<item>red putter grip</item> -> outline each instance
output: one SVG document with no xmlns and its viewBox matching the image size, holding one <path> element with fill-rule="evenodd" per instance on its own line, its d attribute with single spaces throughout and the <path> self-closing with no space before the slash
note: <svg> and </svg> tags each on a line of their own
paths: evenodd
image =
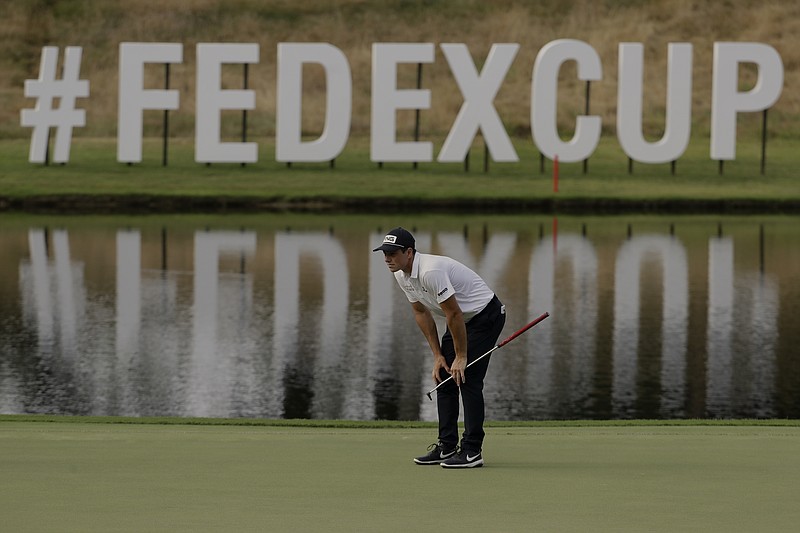
<svg viewBox="0 0 800 533">
<path fill-rule="evenodd" d="M 522 328 L 517 331 L 497 345 L 498 348 L 501 347 L 510 342 L 523 333 L 548 317 L 549 317 L 549 313 L 546 312 L 540 316 L 529 323 Z"/>
</svg>

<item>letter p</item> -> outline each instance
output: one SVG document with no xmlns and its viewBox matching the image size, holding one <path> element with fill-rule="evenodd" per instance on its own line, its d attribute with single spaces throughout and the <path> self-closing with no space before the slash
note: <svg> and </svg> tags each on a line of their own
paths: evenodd
<svg viewBox="0 0 800 533">
<path fill-rule="evenodd" d="M 774 48 L 768 45 L 759 43 L 714 43 L 714 64 L 711 139 L 711 158 L 715 160 L 735 160 L 737 113 L 759 111 L 770 108 L 777 101 L 781 93 L 784 79 L 783 63 L 780 56 Z M 752 90 L 744 92 L 738 90 L 738 71 L 740 63 L 754 63 L 758 68 L 758 81 Z"/>
</svg>

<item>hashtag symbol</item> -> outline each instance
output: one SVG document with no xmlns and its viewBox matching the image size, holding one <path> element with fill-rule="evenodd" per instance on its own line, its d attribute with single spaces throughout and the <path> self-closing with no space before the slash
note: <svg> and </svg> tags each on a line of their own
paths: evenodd
<svg viewBox="0 0 800 533">
<path fill-rule="evenodd" d="M 43 47 L 40 65 L 39 80 L 26 80 L 24 86 L 25 97 L 38 99 L 34 109 L 22 109 L 21 114 L 21 125 L 33 128 L 28 162 L 45 162 L 49 142 L 50 128 L 56 128 L 56 137 L 53 161 L 59 163 L 68 162 L 73 128 L 85 126 L 85 110 L 76 109 L 76 98 L 89 96 L 89 81 L 79 79 L 79 72 L 82 53 L 82 47 L 66 47 L 62 80 L 56 79 L 56 75 L 59 47 Z M 56 98 L 61 101 L 57 109 L 52 108 Z"/>
</svg>

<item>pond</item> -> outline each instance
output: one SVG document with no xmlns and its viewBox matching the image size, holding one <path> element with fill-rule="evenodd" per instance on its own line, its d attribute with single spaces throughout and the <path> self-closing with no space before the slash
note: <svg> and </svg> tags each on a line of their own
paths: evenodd
<svg viewBox="0 0 800 533">
<path fill-rule="evenodd" d="M 507 306 L 508 318 L 502 339 L 545 311 L 552 316 L 493 354 L 486 385 L 488 420 L 572 419 L 800 417 L 800 218 L 789 216 L 663 216 L 421 215 L 271 214 L 77 217 L 0 214 L 0 414 L 34 413 L 145 416 L 436 420 L 435 402 L 429 401 L 431 355 L 403 295 L 383 263 L 382 254 L 370 252 L 388 229 L 401 224 L 415 233 L 419 250 L 454 257 L 480 273 Z"/>
</svg>

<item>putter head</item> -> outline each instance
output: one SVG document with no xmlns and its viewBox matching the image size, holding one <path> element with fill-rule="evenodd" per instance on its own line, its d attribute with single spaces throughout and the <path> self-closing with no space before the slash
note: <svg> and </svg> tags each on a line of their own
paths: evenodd
<svg viewBox="0 0 800 533">
<path fill-rule="evenodd" d="M 426 394 L 429 400 L 432 401 L 432 399 L 431 392 L 427 392 Z"/>
</svg>

